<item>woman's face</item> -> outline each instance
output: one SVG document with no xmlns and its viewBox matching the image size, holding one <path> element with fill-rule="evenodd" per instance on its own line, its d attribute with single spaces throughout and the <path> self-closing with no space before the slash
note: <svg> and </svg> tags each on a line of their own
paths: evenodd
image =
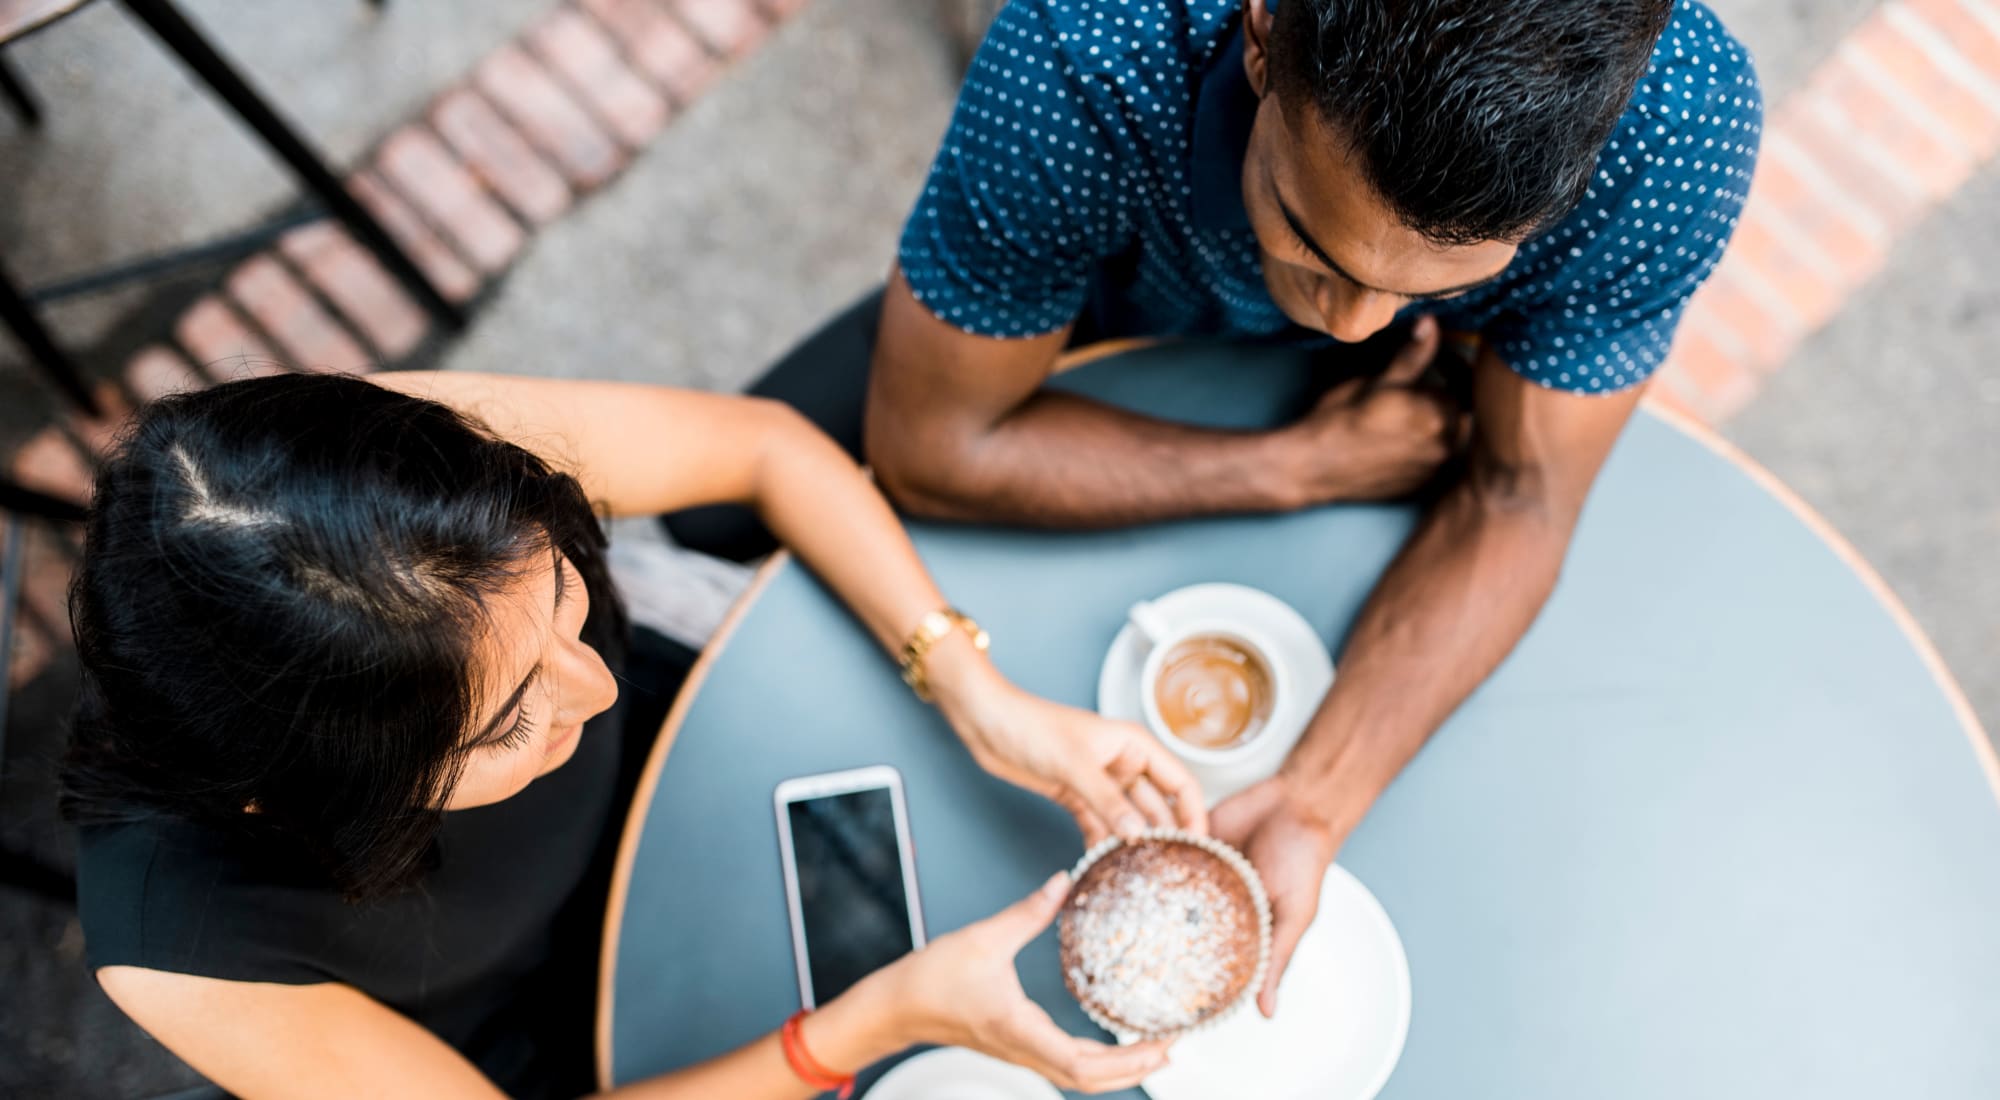
<svg viewBox="0 0 2000 1100">
<path fill-rule="evenodd" d="M 520 792 L 533 780 L 563 765 L 574 752 L 584 722 L 612 706 L 618 690 L 613 676 L 597 651 L 579 640 L 589 609 L 589 597 L 581 576 L 567 558 L 559 555 L 523 576 L 489 604 L 491 629 L 481 641 L 478 665 L 484 672 L 478 722 L 466 743 L 466 759 L 459 779 L 444 809 L 463 809 L 499 802 Z"/>
</svg>

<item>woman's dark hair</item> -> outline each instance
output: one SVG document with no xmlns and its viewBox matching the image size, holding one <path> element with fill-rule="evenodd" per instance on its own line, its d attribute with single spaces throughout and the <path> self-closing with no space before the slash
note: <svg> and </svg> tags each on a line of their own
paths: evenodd
<svg viewBox="0 0 2000 1100">
<path fill-rule="evenodd" d="M 443 405 L 338 375 L 289 375 L 242 381 L 169 398 L 144 410 L 98 476 L 81 567 L 70 598 L 84 680 L 65 770 L 65 810 L 76 823 L 108 823 L 161 814 L 303 848 L 351 899 L 379 896 L 409 884 L 422 868 L 482 708 L 476 642 L 487 628 L 488 602 L 515 579 L 565 554 L 580 572 L 592 601 L 585 637 L 603 649 L 623 644 L 624 620 L 606 571 L 604 535 L 577 480 Z"/>
<path fill-rule="evenodd" d="M 1307 102 L 1358 154 L 1369 182 L 1409 228 L 1445 245 L 1522 239 L 1562 218 L 1581 200 L 1595 172 L 1595 164 L 1670 18 L 1674 0 L 1284 0 L 1276 5 L 1270 64 L 1273 84 L 1288 102 Z"/>
</svg>

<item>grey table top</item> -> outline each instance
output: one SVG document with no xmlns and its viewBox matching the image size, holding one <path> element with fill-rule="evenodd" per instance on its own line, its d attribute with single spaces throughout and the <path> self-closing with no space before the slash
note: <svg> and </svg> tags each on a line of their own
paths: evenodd
<svg viewBox="0 0 2000 1100">
<path fill-rule="evenodd" d="M 1409 952 L 1414 1006 L 1408 1044 L 1384 1100 L 1997 1097 L 2000 1084 L 2000 815 L 1992 750 L 1924 639 L 1851 551 L 1769 479 L 1699 430 L 1647 413 L 1637 416 L 1601 476 L 1554 598 L 1521 646 L 1394 783 L 1339 857 L 1385 904 Z M 936 715 L 914 701 L 862 630 L 803 568 L 782 562 L 711 651 L 665 732 L 629 828 L 609 916 L 599 1034 L 600 1070 L 620 1084 L 706 1058 L 771 1030 L 798 1006 L 769 795 L 789 775 L 891 762 L 905 773 L 928 924 L 934 935 L 992 913 L 1077 856 L 1080 840 L 1062 812 L 980 774 Z M 1251 583 L 1290 601 L 1335 645 L 1414 519 L 1405 507 L 1369 505 L 1071 535 L 919 525 L 917 544 L 947 592 L 993 632 L 997 662 L 1027 689 L 1089 707 L 1101 657 L 1131 601 L 1200 580 Z M 1142 352 L 1064 376 L 1063 384 L 1163 415 L 1239 427 L 1271 422 L 1297 408 L 1309 381 L 1294 354 L 1178 347 Z M 1094 1031 L 1063 991 L 1049 934 L 1020 956 L 1024 987 L 1075 1033 Z"/>
</svg>

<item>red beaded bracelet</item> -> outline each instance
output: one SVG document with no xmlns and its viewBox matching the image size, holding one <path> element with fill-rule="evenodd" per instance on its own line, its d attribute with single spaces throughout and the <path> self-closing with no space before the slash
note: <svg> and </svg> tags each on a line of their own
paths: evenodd
<svg viewBox="0 0 2000 1100">
<path fill-rule="evenodd" d="M 781 1043 L 789 1068 L 806 1084 L 819 1090 L 837 1090 L 837 1100 L 850 1100 L 856 1083 L 854 1075 L 842 1075 L 827 1069 L 815 1060 L 806 1049 L 801 1032 L 801 1024 L 810 1011 L 802 1009 L 787 1020 L 780 1032 Z"/>
</svg>

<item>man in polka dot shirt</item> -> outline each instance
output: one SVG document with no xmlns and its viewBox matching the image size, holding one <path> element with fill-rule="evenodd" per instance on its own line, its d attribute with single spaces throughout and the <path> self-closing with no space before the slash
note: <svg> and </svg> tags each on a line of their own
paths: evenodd
<svg viewBox="0 0 2000 1100">
<path fill-rule="evenodd" d="M 1274 1012 L 1277 980 L 1315 910 L 1321 878 L 1344 838 L 1405 762 L 1517 642 L 1552 590 L 1588 488 L 1668 347 L 1682 307 L 1719 258 L 1744 201 L 1758 142 L 1762 103 L 1747 52 L 1692 0 L 1063 0 L 1011 0 L 979 50 L 884 292 L 778 366 L 758 390 L 792 400 L 868 456 L 886 490 L 920 514 L 1080 527 L 1402 496 L 1428 487 L 1435 502 L 1362 611 L 1341 656 L 1341 674 L 1283 773 L 1215 808 L 1214 831 L 1245 848 L 1273 891 L 1277 953 L 1261 1006 Z M 1368 377 L 1338 381 L 1302 420 L 1264 433 L 1223 433 L 1166 423 L 1042 387 L 1066 345 L 1121 335 L 1323 344 L 1331 370 L 1371 369 Z M 1474 336 L 1456 388 L 1432 385 L 1442 330 Z"/>
</svg>

